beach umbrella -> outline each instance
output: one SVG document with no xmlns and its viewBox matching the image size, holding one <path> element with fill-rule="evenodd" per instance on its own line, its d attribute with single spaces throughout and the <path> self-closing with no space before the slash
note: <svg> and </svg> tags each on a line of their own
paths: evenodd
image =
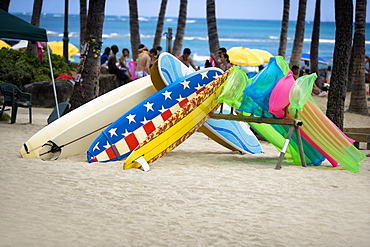
<svg viewBox="0 0 370 247">
<path fill-rule="evenodd" d="M 301 60 L 310 62 L 310 54 L 308 53 L 302 53 L 301 56 Z M 327 65 L 328 63 L 327 61 L 320 57 L 318 57 L 318 63 L 325 64 Z"/>
<path fill-rule="evenodd" d="M 53 42 L 49 42 L 48 44 L 53 54 L 57 54 L 58 55 L 63 56 L 63 42 L 61 41 L 51 41 Z M 79 51 L 77 47 L 70 43 L 68 45 L 68 56 L 70 57 L 78 53 L 78 51 Z"/>
<path fill-rule="evenodd" d="M 263 64 L 264 63 L 264 59 L 259 55 L 251 49 L 243 47 L 232 47 L 226 52 L 228 53 L 230 62 L 237 65 L 246 66 L 258 66 Z"/>
<path fill-rule="evenodd" d="M 7 49 L 11 47 L 11 46 L 2 40 L 0 40 L 0 49 L 3 48 L 7 48 Z"/>
<path fill-rule="evenodd" d="M 251 49 L 253 52 L 258 54 L 258 56 L 259 56 L 263 59 L 264 63 L 268 63 L 271 57 L 273 57 L 273 55 L 269 52 L 265 50 L 257 49 Z"/>
</svg>

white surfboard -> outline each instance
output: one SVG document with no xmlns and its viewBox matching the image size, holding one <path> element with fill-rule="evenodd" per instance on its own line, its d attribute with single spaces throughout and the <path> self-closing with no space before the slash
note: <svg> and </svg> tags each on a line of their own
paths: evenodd
<svg viewBox="0 0 370 247">
<path fill-rule="evenodd" d="M 39 152 L 43 145 L 48 143 L 49 139 L 56 144 L 55 150 L 64 145 L 60 154 L 59 158 L 80 154 L 86 151 L 93 140 L 97 137 L 99 133 L 126 111 L 157 91 L 152 84 L 150 76 L 148 76 L 124 85 L 105 94 L 81 106 L 48 125 L 31 137 L 22 147 L 20 151 L 22 157 L 27 158 L 39 158 Z M 44 159 L 52 159 L 59 151 L 55 153 L 44 154 Z M 44 146 L 43 153 L 51 146 Z"/>
</svg>

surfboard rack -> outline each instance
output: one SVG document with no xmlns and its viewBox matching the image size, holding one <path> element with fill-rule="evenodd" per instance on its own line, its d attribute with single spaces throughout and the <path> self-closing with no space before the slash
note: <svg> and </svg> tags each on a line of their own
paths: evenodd
<svg viewBox="0 0 370 247">
<path fill-rule="evenodd" d="M 292 119 L 282 118 L 284 119 L 265 118 L 252 116 L 248 116 L 234 115 L 231 110 L 231 114 L 221 114 L 223 113 L 212 114 L 210 118 L 219 119 L 223 119 L 237 121 L 252 122 L 259 123 L 274 124 L 285 125 L 289 125 L 290 127 L 287 135 L 277 163 L 275 169 L 280 170 L 282 166 L 282 162 L 284 159 L 284 157 L 294 130 L 297 137 L 297 142 L 299 150 L 300 158 L 302 167 L 306 167 L 306 163 L 305 158 L 299 127 L 303 125 L 303 121 L 298 119 Z"/>
</svg>

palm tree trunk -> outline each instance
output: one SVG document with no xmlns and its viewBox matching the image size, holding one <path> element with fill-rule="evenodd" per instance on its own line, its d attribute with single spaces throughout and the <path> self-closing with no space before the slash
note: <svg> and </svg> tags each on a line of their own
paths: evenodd
<svg viewBox="0 0 370 247">
<path fill-rule="evenodd" d="M 352 0 L 335 0 L 336 34 L 333 61 L 333 67 L 330 85 L 330 89 L 327 104 L 327 109 L 326 114 L 332 121 L 335 124 L 341 129 L 343 129 L 344 111 L 344 103 L 346 95 L 346 89 L 348 77 L 349 62 L 351 54 L 352 33 L 353 11 L 353 4 Z"/>
<path fill-rule="evenodd" d="M 100 62 L 100 52 L 102 41 L 102 33 L 104 20 L 105 4 L 106 0 L 96 0 L 92 1 L 89 1 L 89 6 L 88 10 L 86 34 L 84 44 L 87 50 L 81 49 L 81 60 L 77 72 L 81 79 L 77 81 L 70 101 L 72 110 L 90 101 L 98 96 L 99 88 Z"/>
<path fill-rule="evenodd" d="M 185 31 L 187 14 L 187 0 L 182 0 L 180 1 L 179 16 L 178 21 L 176 34 L 174 44 L 172 51 L 173 54 L 177 56 L 180 55 L 180 54 L 182 47 Z"/>
<path fill-rule="evenodd" d="M 131 47 L 133 59 L 134 61 L 137 59 L 138 55 L 138 48 L 141 42 L 140 41 L 139 27 L 138 14 L 137 0 L 129 0 L 130 23 L 130 33 Z"/>
<path fill-rule="evenodd" d="M 209 48 L 210 54 L 216 53 L 218 50 L 220 46 L 219 41 L 217 29 L 217 23 L 215 9 L 215 0 L 207 0 L 207 22 L 208 30 Z"/>
<path fill-rule="evenodd" d="M 283 13 L 281 31 L 280 38 L 280 42 L 278 54 L 280 56 L 286 57 L 287 36 L 288 34 L 289 18 L 290 0 L 284 0 Z"/>
<path fill-rule="evenodd" d="M 315 13 L 313 26 L 311 42 L 310 53 L 310 67 L 311 73 L 316 73 L 318 76 L 315 82 L 315 83 L 319 88 L 321 84 L 321 80 L 318 65 L 318 58 L 319 42 L 320 24 L 321 4 L 321 0 L 316 0 Z"/>
<path fill-rule="evenodd" d="M 34 0 L 32 17 L 31 20 L 31 24 L 35 26 L 39 27 L 40 23 L 40 19 L 42 8 L 43 0 Z M 27 50 L 29 50 L 31 54 L 36 54 L 37 52 L 37 48 L 34 42 L 29 41 L 28 43 Z"/>
<path fill-rule="evenodd" d="M 300 66 L 298 65 L 300 65 L 302 50 L 304 39 L 305 24 L 306 8 L 307 0 L 299 0 L 299 7 L 297 20 L 295 34 L 295 38 L 294 40 L 292 52 L 290 60 L 290 65 L 289 63 L 290 68 L 294 65 Z"/>
<path fill-rule="evenodd" d="M 159 12 L 157 24 L 155 36 L 153 44 L 153 48 L 159 47 L 161 42 L 163 29 L 165 14 L 166 8 L 168 0 L 162 0 L 161 3 L 160 12 Z"/>
<path fill-rule="evenodd" d="M 355 30 L 353 44 L 353 80 L 351 97 L 349 107 L 349 111 L 352 112 L 364 115 L 368 115 L 369 113 L 366 100 L 365 85 L 365 36 L 366 14 L 366 0 L 356 0 Z"/>
<path fill-rule="evenodd" d="M 10 3 L 10 0 L 1 0 L 0 3 L 0 9 L 4 10 L 4 11 L 8 12 L 9 7 Z"/>
<path fill-rule="evenodd" d="M 86 0 L 80 0 L 80 48 L 84 42 L 86 33 L 87 17 L 87 5 Z"/>
</svg>

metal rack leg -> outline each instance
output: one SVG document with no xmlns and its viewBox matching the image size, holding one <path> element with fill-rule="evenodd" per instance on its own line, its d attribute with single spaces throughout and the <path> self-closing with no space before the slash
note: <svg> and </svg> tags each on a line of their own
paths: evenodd
<svg viewBox="0 0 370 247">
<path fill-rule="evenodd" d="M 299 126 L 295 126 L 295 130 L 297 138 L 297 142 L 299 149 L 300 156 L 302 167 L 306 167 L 306 162 L 305 158 L 304 151 L 302 143 L 301 134 L 300 136 Z"/>
<path fill-rule="evenodd" d="M 288 146 L 294 129 L 296 128 L 294 127 L 296 126 L 292 125 L 291 126 L 286 137 L 286 139 L 284 143 L 284 145 L 282 149 L 279 157 L 278 162 L 275 168 L 276 170 L 280 170 L 281 169 L 281 165 L 283 160 Z"/>
</svg>

